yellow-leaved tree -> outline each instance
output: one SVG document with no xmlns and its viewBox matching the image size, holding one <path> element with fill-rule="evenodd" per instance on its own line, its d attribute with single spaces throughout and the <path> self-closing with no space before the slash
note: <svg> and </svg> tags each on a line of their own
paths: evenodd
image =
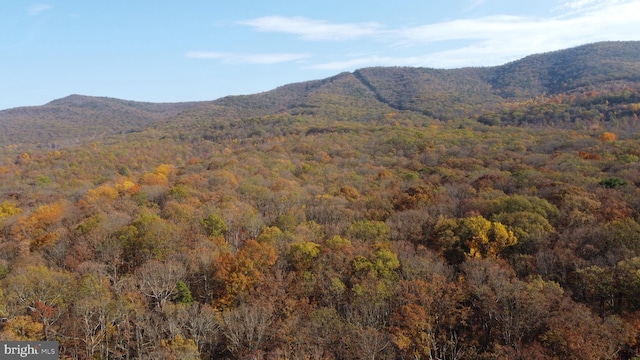
<svg viewBox="0 0 640 360">
<path fill-rule="evenodd" d="M 517 244 L 517 239 L 513 232 L 505 227 L 502 223 L 498 222 L 490 221 L 481 216 L 474 216 L 455 220 L 449 219 L 440 219 L 436 225 L 434 231 L 434 241 L 455 257 L 455 253 L 462 251 L 468 256 L 474 258 L 495 257 L 506 248 Z"/>
<path fill-rule="evenodd" d="M 614 141 L 617 139 L 617 135 L 615 133 L 609 132 L 603 132 L 599 137 L 600 140 L 604 142 L 609 142 Z"/>
<path fill-rule="evenodd" d="M 14 204 L 9 203 L 8 201 L 5 201 L 0 204 L 0 219 L 1 219 L 21 213 L 21 209 L 17 208 Z"/>
</svg>

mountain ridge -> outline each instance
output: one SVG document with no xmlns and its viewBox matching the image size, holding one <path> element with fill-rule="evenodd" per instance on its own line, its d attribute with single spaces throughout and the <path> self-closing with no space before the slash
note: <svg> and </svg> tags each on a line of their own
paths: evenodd
<svg viewBox="0 0 640 360">
<path fill-rule="evenodd" d="M 506 104 L 543 96 L 585 91 L 591 88 L 640 86 L 640 41 L 601 42 L 545 53 L 531 55 L 503 65 L 488 67 L 471 67 L 455 69 L 438 69 L 418 67 L 370 67 L 342 73 L 324 79 L 286 84 L 269 91 L 249 95 L 229 96 L 209 101 L 166 103 L 141 102 L 105 97 L 96 97 L 73 94 L 40 106 L 12 108 L 0 111 L 0 146 L 27 144 L 55 148 L 109 135 L 142 130 L 159 123 L 183 122 L 188 123 L 197 119 L 232 120 L 286 113 L 293 115 L 312 115 L 331 110 L 326 116 L 347 110 L 355 114 L 365 108 L 370 110 L 361 116 L 363 121 L 374 112 L 407 111 L 442 120 L 473 117 L 491 111 L 497 111 Z"/>
</svg>

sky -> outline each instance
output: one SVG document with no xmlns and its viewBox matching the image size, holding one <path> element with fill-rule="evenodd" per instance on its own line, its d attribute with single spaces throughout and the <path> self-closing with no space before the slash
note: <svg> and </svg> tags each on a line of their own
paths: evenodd
<svg viewBox="0 0 640 360">
<path fill-rule="evenodd" d="M 290 83 L 326 78 L 345 71 L 374 66 L 409 66 L 439 68 L 500 65 L 533 54 L 557 50 L 599 41 L 640 40 L 640 0 L 453 0 L 441 1 L 419 0 L 312 0 L 236 1 L 206 0 L 44 0 L 40 1 L 4 0 L 0 2 L 0 109 L 39 105 L 73 94 L 111 97 L 128 100 L 157 102 L 205 101 L 231 95 L 255 94 Z"/>
</svg>

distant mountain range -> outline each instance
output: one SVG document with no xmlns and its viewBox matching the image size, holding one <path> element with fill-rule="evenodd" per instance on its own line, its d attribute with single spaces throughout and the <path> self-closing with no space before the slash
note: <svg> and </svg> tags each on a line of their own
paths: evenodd
<svg viewBox="0 0 640 360">
<path fill-rule="evenodd" d="M 366 121 L 370 117 L 395 111 L 410 112 L 435 119 L 448 120 L 478 116 L 489 111 L 499 110 L 507 104 L 538 97 L 606 89 L 640 88 L 640 42 L 601 42 L 558 51 L 534 55 L 501 66 L 444 70 L 440 69 L 401 67 L 372 67 L 344 73 L 325 79 L 285 85 L 263 93 L 244 96 L 229 96 L 214 101 L 179 103 L 147 103 L 121 100 L 110 98 L 72 95 L 41 106 L 16 108 L 0 111 L 0 147 L 13 146 L 36 146 L 48 148 L 59 148 L 115 134 L 141 131 L 157 124 L 187 125 L 192 122 L 218 120 L 230 121 L 277 114 L 289 114 L 293 116 L 341 116 L 357 121 Z"/>
</svg>

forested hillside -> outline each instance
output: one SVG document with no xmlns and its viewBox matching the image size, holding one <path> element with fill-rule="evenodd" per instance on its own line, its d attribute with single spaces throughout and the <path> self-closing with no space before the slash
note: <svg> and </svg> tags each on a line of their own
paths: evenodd
<svg viewBox="0 0 640 360">
<path fill-rule="evenodd" d="M 100 98 L 76 95 L 72 95 L 53 101 L 43 106 L 8 109 L 0 112 L 0 143 L 4 147 L 10 146 L 17 147 L 32 147 L 57 149 L 79 144 L 113 134 L 138 131 L 159 120 L 173 117 L 185 109 L 192 107 L 193 103 L 162 104 L 144 103 L 107 98 Z"/>
<path fill-rule="evenodd" d="M 202 121 L 231 121 L 276 114 L 337 116 L 342 120 L 366 121 L 387 112 L 408 111 L 445 121 L 463 118 L 471 118 L 505 109 L 529 100 L 560 95 L 580 94 L 590 91 L 637 89 L 640 82 L 640 42 L 603 42 L 544 54 L 534 55 L 502 66 L 446 70 L 402 67 L 390 68 L 367 68 L 321 80 L 286 85 L 268 92 L 251 95 L 225 97 L 214 101 L 166 104 L 143 103 L 123 100 L 73 95 L 42 106 L 17 108 L 0 111 L 0 147 L 40 148 L 57 149 L 100 139 L 118 133 L 139 131 L 163 122 L 192 124 Z M 356 111 L 356 119 L 344 113 Z"/>
<path fill-rule="evenodd" d="M 73 96 L 39 107 L 0 111 L 0 134 L 0 340 L 58 340 L 65 359 L 629 359 L 640 356 L 640 133 L 639 43 L 596 44 L 532 57 L 496 68 L 445 70 L 372 67 L 318 81 L 287 85 L 269 92 L 186 104 L 145 104 L 112 99 Z M 35 129 L 49 123 L 46 134 Z"/>
</svg>

